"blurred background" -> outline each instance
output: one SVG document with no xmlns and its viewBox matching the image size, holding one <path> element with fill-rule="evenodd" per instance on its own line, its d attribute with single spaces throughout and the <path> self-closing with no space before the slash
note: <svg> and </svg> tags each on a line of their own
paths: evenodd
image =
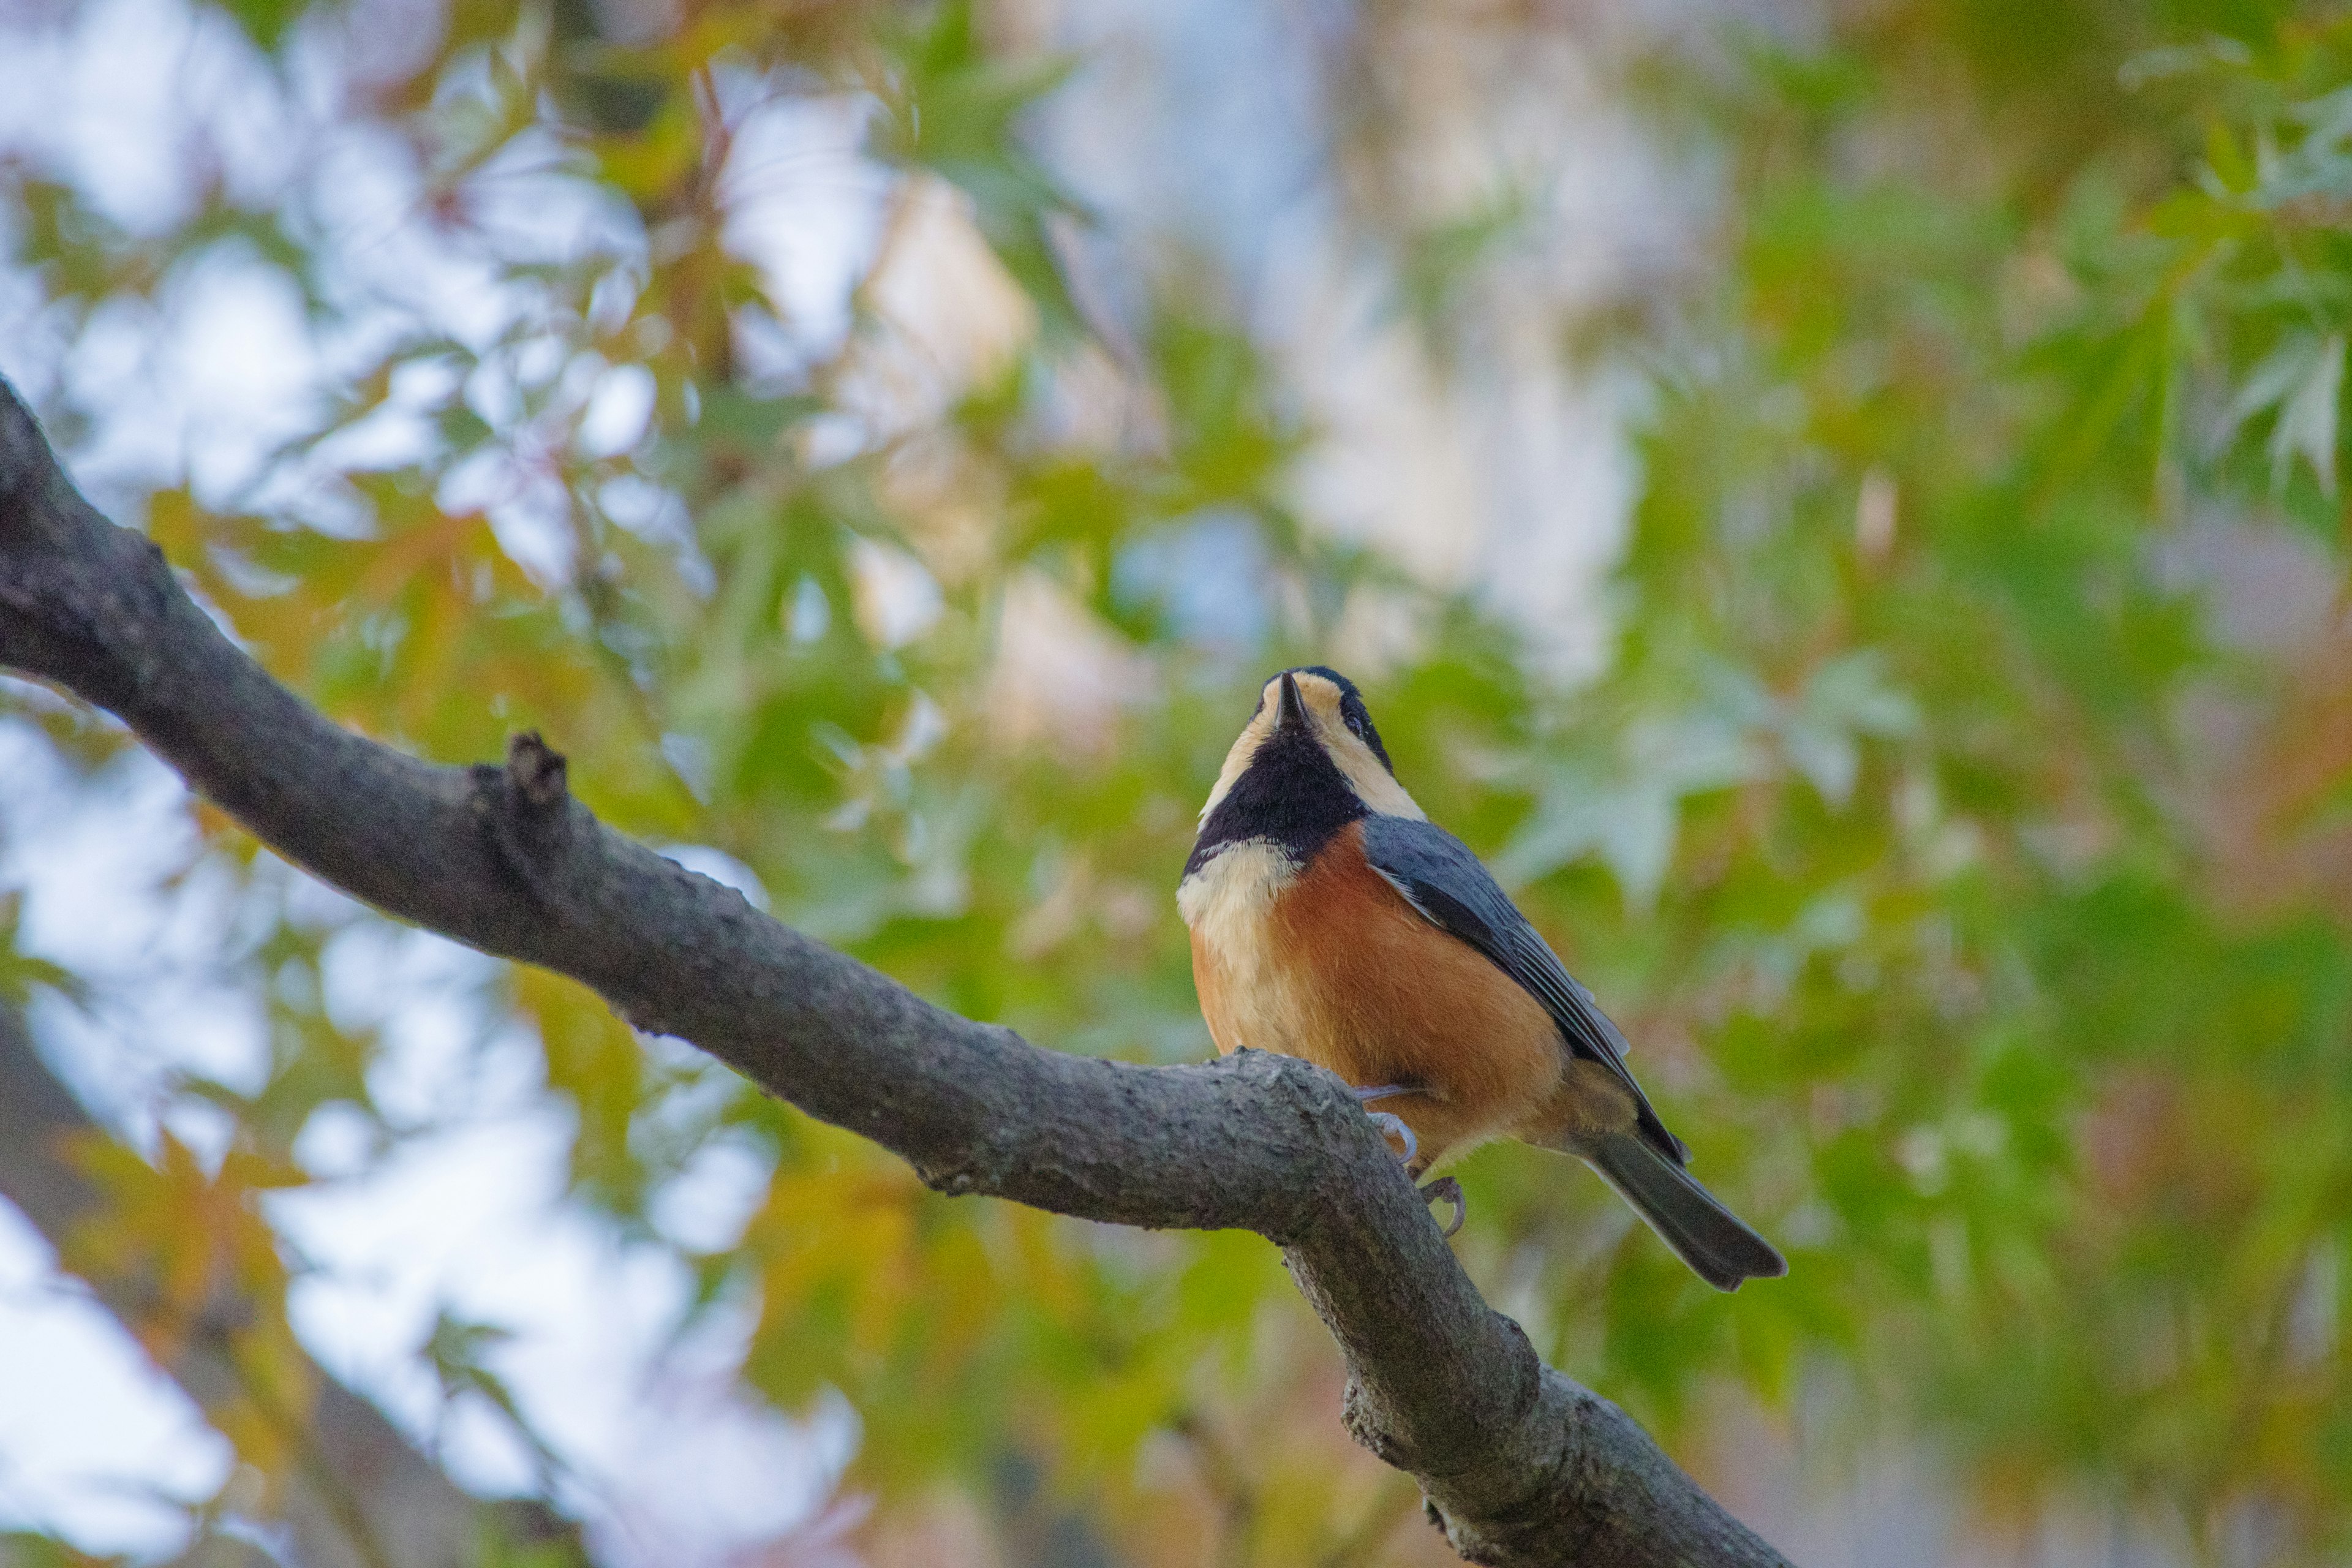
<svg viewBox="0 0 2352 1568">
<path fill-rule="evenodd" d="M 338 721 L 438 761 L 478 762 L 535 725 L 603 816 L 947 1005 L 1061 1048 L 1170 1062 L 1207 1055 L 1172 894 L 1198 805 L 1266 673 L 1319 660 L 1357 677 L 1411 789 L 1486 858 L 1636 1043 L 1636 1065 L 1708 1182 L 1789 1251 L 1791 1275 L 1720 1298 L 1687 1274 L 1580 1166 L 1513 1145 L 1469 1160 L 1465 1265 L 1554 1363 L 1627 1405 L 1739 1514 L 1804 1563 L 2256 1565 L 2352 1562 L 2352 633 L 2339 458 L 2352 269 L 2352 24 L 2284 0 L 947 0 L 0 1 L 0 360 L 95 501 L 151 534 L 226 628 Z M 588 994 L 383 921 L 263 853 L 104 719 L 28 682 L 0 689 L 0 1563 L 748 1568 L 1443 1563 L 1412 1486 L 1347 1441 L 1332 1348 L 1256 1237 L 1133 1233 L 928 1194 L 890 1157 L 757 1096 L 676 1041 L 635 1038 Z"/>
</svg>

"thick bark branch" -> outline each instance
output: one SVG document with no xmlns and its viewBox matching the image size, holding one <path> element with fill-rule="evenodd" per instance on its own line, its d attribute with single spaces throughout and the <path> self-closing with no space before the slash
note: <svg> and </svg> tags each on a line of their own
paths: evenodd
<svg viewBox="0 0 2352 1568">
<path fill-rule="evenodd" d="M 1379 1457 L 1416 1477 L 1449 1540 L 1471 1561 L 1508 1564 L 1775 1564 L 1780 1558 L 1722 1510 L 1617 1408 L 1542 1365 L 1516 1323 L 1488 1309 L 1445 1245 L 1419 1195 L 1338 1079 L 1295 1058 L 1244 1052 L 1207 1065 L 1149 1068 L 1060 1054 L 934 1007 L 883 975 L 760 914 L 737 894 L 604 827 L 564 789 L 563 761 L 531 736 L 517 737 L 506 766 L 435 767 L 339 729 L 269 678 L 188 598 L 149 540 L 110 524 L 72 489 L 23 405 L 0 384 L 0 664 L 43 678 L 118 715 L 192 784 L 280 854 L 380 909 L 492 953 L 559 970 L 593 986 L 637 1028 L 683 1037 L 797 1107 L 891 1148 L 939 1191 L 1001 1196 L 1074 1216 L 1151 1227 L 1246 1228 L 1272 1239 L 1346 1355 L 1349 1430 Z"/>
<path fill-rule="evenodd" d="M 457 1486 L 370 1403 L 314 1365 L 293 1381 L 312 1392 L 306 1409 L 292 1413 L 289 1437 L 297 1455 L 280 1507 L 295 1560 L 306 1568 L 471 1568 L 481 1560 L 486 1532 L 494 1529 L 513 1542 L 566 1542 L 562 1562 L 584 1562 L 574 1528 L 533 1502 L 485 1503 Z M 0 1192 L 63 1257 L 84 1225 L 102 1221 L 110 1200 L 71 1157 L 73 1141 L 109 1136 L 40 1059 L 19 1012 L 0 1001 Z M 216 1419 L 250 1394 L 230 1342 L 249 1309 L 226 1286 L 185 1318 L 165 1368 L 197 1406 Z M 99 1302 L 130 1329 L 150 1319 L 160 1305 L 155 1282 L 140 1277 L 93 1273 L 86 1279 Z"/>
</svg>

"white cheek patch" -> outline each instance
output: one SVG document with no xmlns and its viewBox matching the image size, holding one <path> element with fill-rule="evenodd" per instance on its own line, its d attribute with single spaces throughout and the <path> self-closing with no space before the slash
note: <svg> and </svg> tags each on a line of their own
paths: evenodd
<svg viewBox="0 0 2352 1568">
<path fill-rule="evenodd" d="M 1176 895 L 1181 919 L 1225 963 L 1246 966 L 1263 953 L 1262 929 L 1278 895 L 1297 879 L 1300 868 L 1287 852 L 1268 839 L 1249 839 L 1229 845 L 1181 881 Z"/>
<path fill-rule="evenodd" d="M 1317 676 L 1299 677 L 1300 689 L 1320 743 L 1360 801 L 1374 813 L 1426 821 L 1425 813 L 1382 764 L 1369 745 L 1347 725 L 1342 708 L 1342 694 L 1337 686 Z"/>
<path fill-rule="evenodd" d="M 1360 799 L 1374 813 L 1426 821 L 1425 813 L 1365 743 L 1342 723 L 1335 737 L 1327 730 L 1322 737 L 1328 753 Z"/>
<path fill-rule="evenodd" d="M 1279 709 L 1272 682 L 1262 695 L 1261 707 L 1230 749 L 1220 773 L 1198 816 L 1203 824 L 1247 768 L 1264 740 L 1271 731 Z"/>
</svg>

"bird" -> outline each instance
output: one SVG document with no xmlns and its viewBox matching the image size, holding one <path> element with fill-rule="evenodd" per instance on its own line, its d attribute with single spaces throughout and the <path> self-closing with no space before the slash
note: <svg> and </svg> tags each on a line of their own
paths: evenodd
<svg viewBox="0 0 2352 1568">
<path fill-rule="evenodd" d="M 1178 889 L 1202 1011 L 1221 1055 L 1249 1047 L 1303 1058 L 1343 1078 L 1417 1181 L 1439 1163 L 1500 1136 L 1579 1156 L 1613 1187 L 1683 1262 L 1718 1290 L 1787 1273 L 1785 1258 L 1689 1173 L 1687 1147 L 1665 1127 L 1628 1067 L 1628 1042 L 1466 846 L 1429 818 L 1400 782 L 1357 686 L 1331 668 L 1293 667 L 1268 680 L 1207 798 Z M 1421 1191 L 1455 1205 L 1450 1236 L 1464 1218 L 1459 1184 L 1444 1177 Z"/>
</svg>

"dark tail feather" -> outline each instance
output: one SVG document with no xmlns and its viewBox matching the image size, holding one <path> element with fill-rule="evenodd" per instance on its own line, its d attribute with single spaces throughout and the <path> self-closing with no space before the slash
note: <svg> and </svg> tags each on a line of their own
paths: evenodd
<svg viewBox="0 0 2352 1568">
<path fill-rule="evenodd" d="M 1730 1292 L 1748 1278 L 1778 1278 L 1787 1273 L 1787 1263 L 1775 1248 L 1727 1208 L 1684 1169 L 1630 1131 L 1582 1144 L 1573 1151 L 1595 1167 L 1685 1263 L 1715 1288 Z"/>
</svg>

